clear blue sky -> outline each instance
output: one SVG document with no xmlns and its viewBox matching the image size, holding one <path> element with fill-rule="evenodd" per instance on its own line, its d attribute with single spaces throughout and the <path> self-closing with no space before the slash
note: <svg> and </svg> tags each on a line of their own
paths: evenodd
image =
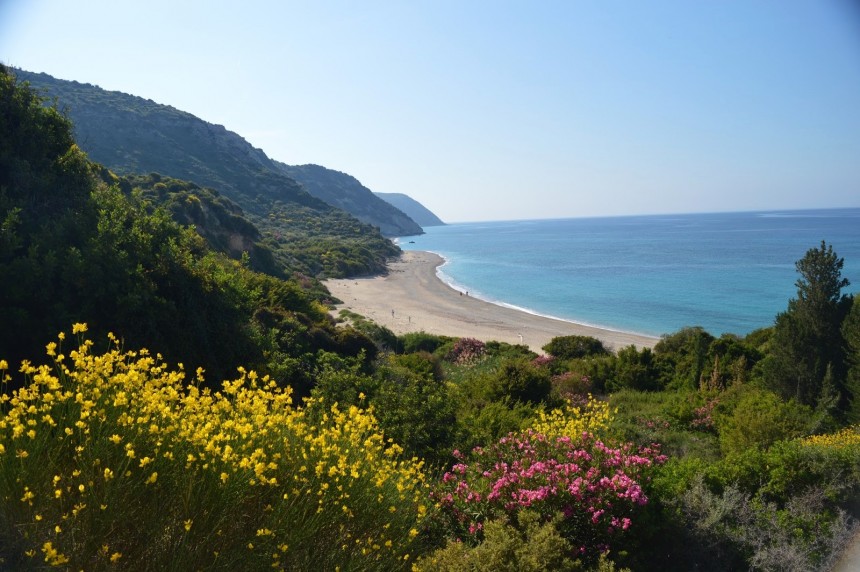
<svg viewBox="0 0 860 572">
<path fill-rule="evenodd" d="M 351 2 L 124 0 L 0 0 L 0 62 L 141 96 L 187 111 L 238 133 L 272 157 L 290 164 L 316 163 L 354 175 L 373 191 L 408 193 L 449 222 L 603 215 L 860 206 L 860 9 L 853 0 L 632 1 L 425 1 Z"/>
</svg>

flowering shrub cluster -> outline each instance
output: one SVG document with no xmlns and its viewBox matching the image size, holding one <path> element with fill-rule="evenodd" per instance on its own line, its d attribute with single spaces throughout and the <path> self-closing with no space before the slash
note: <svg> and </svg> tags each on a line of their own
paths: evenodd
<svg viewBox="0 0 860 572">
<path fill-rule="evenodd" d="M 453 535 L 467 541 L 480 542 L 485 522 L 505 517 L 516 523 L 518 513 L 524 510 L 537 511 L 546 522 L 562 514 L 558 529 L 580 555 L 591 559 L 610 548 L 614 538 L 630 528 L 637 508 L 648 502 L 640 484 L 652 467 L 665 461 L 656 445 L 635 451 L 630 444 L 612 448 L 587 431 L 564 434 L 561 411 L 542 416 L 538 423 L 548 434 L 531 429 L 518 434 L 511 434 L 490 447 L 474 449 L 469 458 L 455 451 L 458 462 L 443 476 L 441 487 L 433 494 L 441 506 Z M 606 426 L 609 409 L 592 401 L 592 411 L 586 422 L 571 418 L 569 425 Z"/>
<path fill-rule="evenodd" d="M 816 447 L 837 449 L 852 448 L 860 450 L 860 425 L 855 425 L 831 434 L 815 435 L 805 438 L 800 441 L 802 445 Z"/>
<path fill-rule="evenodd" d="M 538 410 L 537 417 L 530 425 L 531 429 L 549 438 L 556 438 L 568 436 L 576 436 L 588 433 L 593 435 L 604 436 L 612 419 L 612 414 L 608 402 L 596 399 L 588 394 L 586 401 L 581 405 L 576 405 L 569 401 L 561 408 L 556 408 L 549 411 Z"/>
<path fill-rule="evenodd" d="M 689 422 L 692 429 L 707 431 L 714 431 L 716 428 L 713 416 L 714 409 L 718 405 L 720 400 L 717 398 L 706 400 L 706 403 L 702 406 L 694 409 L 693 414 L 693 419 Z"/>
<path fill-rule="evenodd" d="M 145 351 L 121 352 L 118 346 L 102 355 L 92 355 L 92 342 L 84 341 L 67 356 L 61 353 L 62 336 L 47 346 L 53 365 L 22 365 L 27 385 L 0 397 L 0 553 L 4 566 L 31 568 L 43 564 L 90 570 L 119 565 L 126 569 L 279 569 L 392 568 L 408 567 L 410 546 L 427 511 L 427 487 L 420 462 L 400 459 L 400 448 L 384 440 L 371 413 L 312 400 L 300 408 L 293 405 L 289 391 L 244 370 L 219 393 L 185 387 L 182 367 L 172 370 Z M 8 363 L 0 360 L 0 373 L 8 383 Z M 87 327 L 77 323 L 72 332 L 82 334 Z"/>
<path fill-rule="evenodd" d="M 544 354 L 545 355 L 540 355 L 531 360 L 531 364 L 535 367 L 546 367 L 552 365 L 556 361 L 553 356 Z"/>
<path fill-rule="evenodd" d="M 484 342 L 473 338 L 460 338 L 455 343 L 453 347 L 446 356 L 447 360 L 457 364 L 470 364 L 486 354 L 486 346 Z"/>
<path fill-rule="evenodd" d="M 554 391 L 561 397 L 568 400 L 581 401 L 583 397 L 591 392 L 593 385 L 591 378 L 587 376 L 568 371 L 557 375 L 552 376 L 551 380 Z"/>
</svg>

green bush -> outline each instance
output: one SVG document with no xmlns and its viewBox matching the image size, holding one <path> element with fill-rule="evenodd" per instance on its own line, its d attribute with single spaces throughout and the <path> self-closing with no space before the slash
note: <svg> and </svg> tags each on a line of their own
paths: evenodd
<svg viewBox="0 0 860 572">
<path fill-rule="evenodd" d="M 559 359 L 574 359 L 591 356 L 606 355 L 608 352 L 600 340 L 589 336 L 569 335 L 571 336 L 560 336 L 554 338 L 542 348 L 547 353 Z"/>
<path fill-rule="evenodd" d="M 451 539 L 447 545 L 417 562 L 417 570 L 424 572 L 512 572 L 571 571 L 584 569 L 581 563 L 570 558 L 573 551 L 569 542 L 561 536 L 556 527 L 561 517 L 543 523 L 536 512 L 527 511 L 519 516 L 519 523 L 511 523 L 505 520 L 490 520 L 484 527 L 485 540 L 475 547 Z M 614 567 L 602 569 L 610 572 Z"/>
<path fill-rule="evenodd" d="M 406 454 L 424 459 L 432 467 L 439 466 L 448 460 L 453 443 L 456 419 L 454 403 L 450 397 L 447 385 L 436 377 L 435 363 L 415 355 L 390 357 L 379 366 L 375 375 L 377 381 L 376 391 L 368 398 L 380 425 L 386 436 L 403 447 Z M 408 365 L 419 365 L 415 370 Z"/>
<path fill-rule="evenodd" d="M 811 409 L 794 401 L 784 402 L 777 396 L 769 391 L 747 388 L 732 412 L 728 415 L 718 419 L 719 438 L 722 450 L 727 455 L 744 451 L 751 448 L 766 448 L 778 441 L 802 436 L 810 429 L 814 414 Z"/>
<path fill-rule="evenodd" d="M 524 359 L 516 359 L 504 361 L 495 376 L 489 379 L 487 390 L 489 399 L 496 400 L 508 399 L 533 404 L 537 404 L 545 401 L 549 398 L 552 388 L 551 377 L 548 371 L 536 367 Z"/>
<path fill-rule="evenodd" d="M 430 334 L 422 331 L 404 334 L 398 337 L 403 353 L 412 353 L 422 351 L 433 353 L 443 345 L 454 340 L 447 336 L 441 336 Z"/>
</svg>

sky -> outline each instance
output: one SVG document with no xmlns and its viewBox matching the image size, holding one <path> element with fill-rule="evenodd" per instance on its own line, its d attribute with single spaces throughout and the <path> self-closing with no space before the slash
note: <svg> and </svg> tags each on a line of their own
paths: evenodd
<svg viewBox="0 0 860 572">
<path fill-rule="evenodd" d="M 0 0 L 0 63 L 153 99 L 234 131 L 273 158 L 291 164 L 313 163 L 351 174 L 373 191 L 407 193 L 448 222 L 860 206 L 860 6 L 854 0 L 586 1 L 433 1 L 153 0 Z"/>
</svg>

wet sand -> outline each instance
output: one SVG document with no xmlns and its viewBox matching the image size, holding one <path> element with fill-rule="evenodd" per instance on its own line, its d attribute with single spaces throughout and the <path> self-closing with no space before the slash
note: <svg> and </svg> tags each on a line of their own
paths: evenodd
<svg viewBox="0 0 860 572">
<path fill-rule="evenodd" d="M 366 317 L 398 334 L 423 331 L 432 334 L 459 337 L 471 337 L 486 341 L 492 340 L 514 344 L 524 344 L 537 353 L 554 337 L 566 335 L 582 335 L 594 337 L 602 341 L 607 348 L 615 350 L 632 344 L 638 347 L 653 347 L 659 339 L 630 333 L 613 331 L 540 316 L 483 301 L 455 290 L 438 278 L 435 270 L 445 261 L 434 253 L 418 251 L 405 251 L 400 259 L 389 264 L 389 275 L 366 278 L 329 280 L 324 282 L 332 294 L 344 302 L 335 309 L 334 316 L 342 309 L 347 309 Z"/>
</svg>

